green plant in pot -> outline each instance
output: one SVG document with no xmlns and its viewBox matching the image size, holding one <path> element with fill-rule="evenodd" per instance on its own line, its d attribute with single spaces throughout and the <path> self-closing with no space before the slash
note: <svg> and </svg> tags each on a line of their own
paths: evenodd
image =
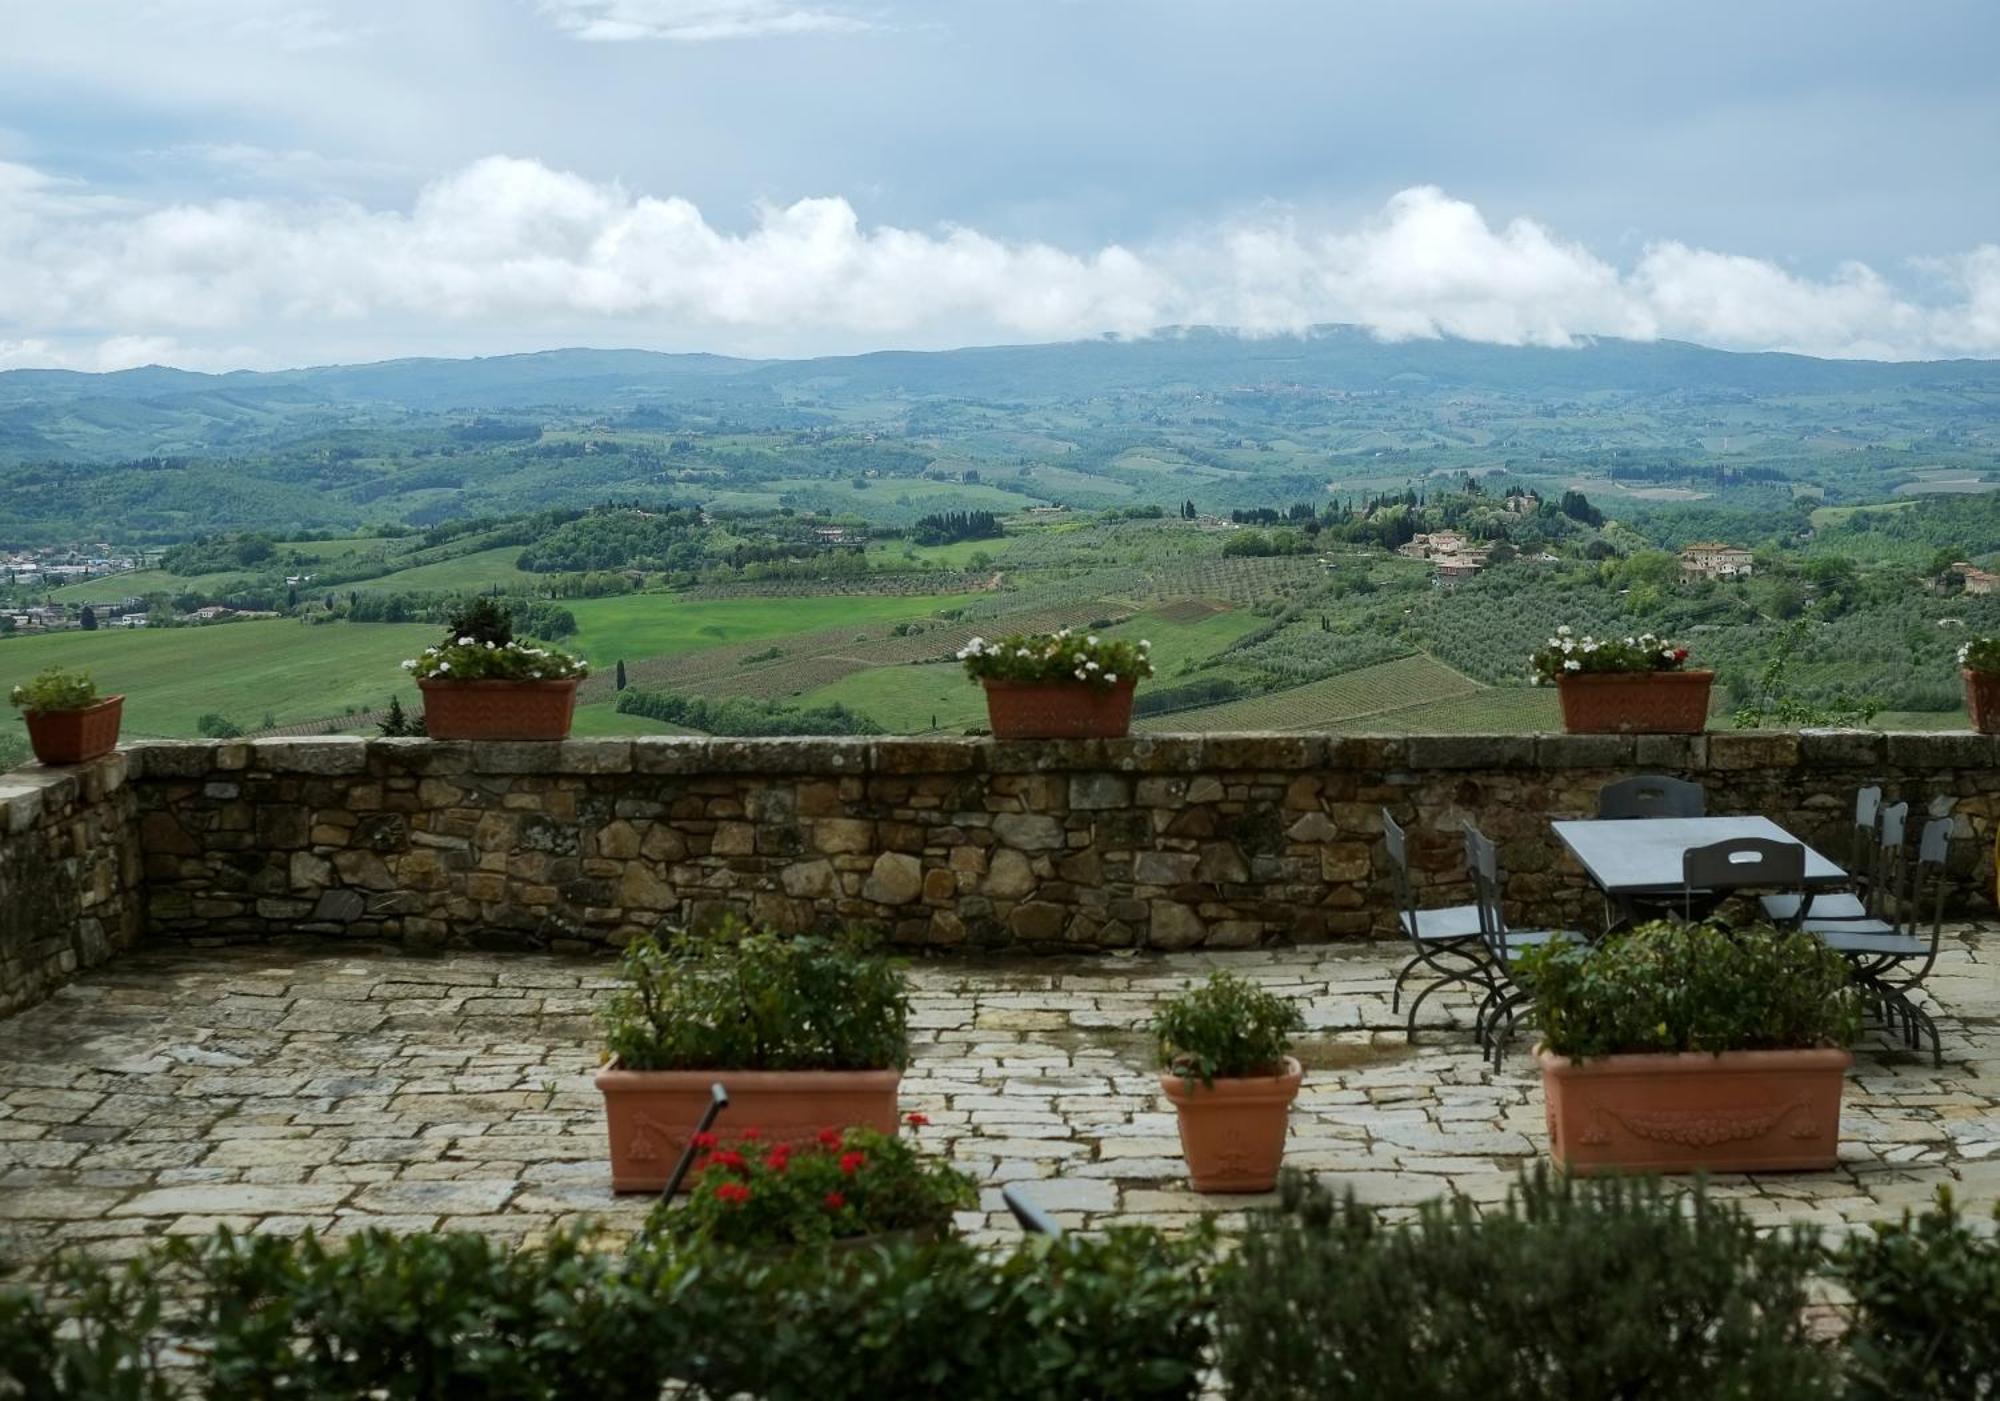
<svg viewBox="0 0 2000 1401">
<path fill-rule="evenodd" d="M 1567 733 L 1698 733 L 1705 728 L 1714 672 L 1687 666 L 1689 649 L 1651 633 L 1604 639 L 1579 635 L 1565 624 L 1529 657 L 1531 675 L 1537 685 L 1554 685 L 1558 691 Z"/>
<path fill-rule="evenodd" d="M 1982 636 L 1967 641 L 1958 650 L 1958 660 L 1965 689 L 1972 728 L 1979 733 L 2000 733 L 2000 638 Z"/>
<path fill-rule="evenodd" d="M 1149 640 L 1128 641 L 1062 629 L 1050 634 L 1014 634 L 992 641 L 975 636 L 957 654 L 969 678 L 985 687 L 992 733 L 1000 739 L 1116 738 L 1129 731 L 1135 683 L 1153 674 Z"/>
<path fill-rule="evenodd" d="M 897 1093 L 909 1050 L 907 985 L 901 968 L 861 936 L 790 936 L 729 923 L 707 933 L 635 941 L 624 953 L 619 982 L 603 1013 L 607 1067 L 595 1079 L 606 1100 L 615 1191 L 662 1189 L 708 1101 L 712 1084 L 722 1082 L 731 1097 L 728 1123 L 756 1126 L 774 1142 L 809 1144 L 826 1128 L 866 1127 L 890 1135 L 897 1130 Z"/>
<path fill-rule="evenodd" d="M 577 688 L 588 673 L 587 664 L 556 649 L 516 640 L 510 615 L 492 598 L 479 598 L 453 614 L 445 640 L 402 664 L 416 679 L 424 698 L 424 729 L 431 738 L 445 740 L 560 740 L 569 734 Z"/>
<path fill-rule="evenodd" d="M 1841 1092 L 1852 1057 L 1846 1048 L 1859 1029 L 1859 1006 L 1847 962 L 1811 935 L 1762 925 L 1734 929 L 1718 924 L 1659 921 L 1608 937 L 1593 946 L 1554 945 L 1526 953 L 1518 966 L 1533 995 L 1544 1034 L 1540 1055 L 1554 1157 L 1571 1171 L 1734 1172 L 1832 1168 L 1836 1162 Z"/>
<path fill-rule="evenodd" d="M 100 698 L 89 673 L 49 667 L 28 682 L 11 688 L 10 703 L 23 713 L 33 751 L 43 764 L 77 764 L 107 753 L 116 747 L 122 716 L 123 694 Z"/>
<path fill-rule="evenodd" d="M 1290 1054 L 1292 1036 L 1303 1029 L 1303 1019 L 1296 1005 L 1234 973 L 1215 972 L 1204 985 L 1188 988 L 1165 1005 L 1154 1021 L 1163 1090 L 1175 1106 L 1185 1159 L 1196 1191 L 1220 1193 L 1260 1192 L 1272 1189 L 1282 1160 L 1290 1106 L 1302 1084 L 1302 1068 Z"/>
<path fill-rule="evenodd" d="M 950 1232 L 953 1212 L 977 1205 L 977 1187 L 971 1177 L 924 1153 L 908 1137 L 855 1127 L 824 1127 L 804 1144 L 775 1140 L 754 1125 L 737 1131 L 695 1135 L 696 1158 L 685 1201 L 660 1203 L 647 1224 L 653 1238 L 681 1244 L 711 1244 L 766 1249 L 882 1241 L 892 1238 L 936 1241 Z M 912 1131 L 928 1122 L 914 1113 L 907 1120 Z"/>
</svg>

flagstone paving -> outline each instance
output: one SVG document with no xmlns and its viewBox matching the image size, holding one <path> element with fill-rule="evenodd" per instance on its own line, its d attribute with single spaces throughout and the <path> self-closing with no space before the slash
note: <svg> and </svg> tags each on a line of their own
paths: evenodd
<svg viewBox="0 0 2000 1401">
<path fill-rule="evenodd" d="M 263 1232 L 463 1229 L 522 1239 L 582 1215 L 630 1228 L 649 1202 L 609 1193 L 591 1014 L 612 973 L 605 960 L 467 953 L 429 956 L 304 943 L 129 954 L 0 1025 L 0 1258 L 32 1259 L 65 1242 L 120 1256 L 163 1234 L 204 1233 L 221 1224 Z M 1463 1029 L 1470 1005 L 1447 1004 L 1410 1047 L 1388 1005 L 1400 945 L 1364 944 L 1230 953 L 914 964 L 916 1056 L 902 1098 L 932 1122 L 918 1132 L 984 1183 L 980 1208 L 962 1223 L 979 1236 L 1012 1234 L 999 1189 L 1010 1182 L 1068 1226 L 1187 1221 L 1201 1211 L 1234 1216 L 1255 1199 L 1197 1198 L 1186 1186 L 1172 1113 L 1159 1093 L 1144 1028 L 1159 1000 L 1210 967 L 1229 966 L 1300 1000 L 1309 1028 L 1300 1051 L 1310 1073 L 1293 1117 L 1287 1160 L 1394 1213 L 1446 1190 L 1492 1201 L 1542 1146 L 1542 1094 L 1523 1048 L 1489 1071 Z M 1844 1112 L 1840 1169 L 1832 1173 L 1723 1179 L 1718 1186 L 1762 1217 L 1840 1226 L 1896 1215 L 1948 1183 L 1973 1203 L 2000 1197 L 2000 928 L 1956 927 L 1932 980 L 1947 1063 L 1873 1046 L 1860 1049 Z"/>
</svg>

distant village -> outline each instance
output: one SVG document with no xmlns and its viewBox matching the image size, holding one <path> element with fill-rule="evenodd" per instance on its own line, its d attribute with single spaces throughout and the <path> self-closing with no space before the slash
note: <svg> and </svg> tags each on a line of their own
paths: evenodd
<svg viewBox="0 0 2000 1401">
<path fill-rule="evenodd" d="M 220 605 L 203 606 L 182 614 L 159 610 L 157 602 L 136 596 L 83 603 L 48 601 L 29 603 L 0 603 L 0 633 L 27 634 L 106 628 L 139 628 L 162 625 L 191 625 L 279 616 L 275 613 L 235 609 Z M 0 583 L 16 594 L 27 594 L 158 566 L 159 552 L 125 550 L 101 544 L 87 547 L 55 547 L 0 553 Z"/>
</svg>

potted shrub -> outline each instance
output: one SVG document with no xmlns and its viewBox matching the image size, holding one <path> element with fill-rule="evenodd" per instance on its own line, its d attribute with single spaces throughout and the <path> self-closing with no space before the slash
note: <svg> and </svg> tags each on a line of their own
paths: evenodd
<svg viewBox="0 0 2000 1401">
<path fill-rule="evenodd" d="M 88 673 L 48 668 L 28 682 L 11 688 L 11 704 L 22 711 L 36 759 L 45 764 L 77 764 L 110 752 L 116 747 L 122 716 L 123 694 L 100 698 Z"/>
<path fill-rule="evenodd" d="M 731 1121 L 759 1126 L 773 1143 L 809 1144 L 826 1128 L 868 1127 L 886 1134 L 897 1131 L 897 1090 L 908 1055 L 907 994 L 901 968 L 856 938 L 792 937 L 727 925 L 709 934 L 635 941 L 622 957 L 620 982 L 604 1013 L 607 1065 L 595 1079 L 606 1100 L 614 1191 L 661 1190 L 719 1080 L 729 1091 Z"/>
<path fill-rule="evenodd" d="M 992 642 L 976 636 L 958 653 L 969 678 L 984 685 L 992 733 L 999 739 L 1119 738 L 1129 731 L 1135 683 L 1153 674 L 1149 641 L 1108 640 L 1063 629 L 1051 634 L 1011 635 Z"/>
<path fill-rule="evenodd" d="M 1176 1109 L 1184 1155 L 1195 1191 L 1215 1193 L 1264 1192 L 1274 1187 L 1284 1150 L 1289 1110 L 1302 1082 L 1302 1067 L 1289 1053 L 1291 1035 L 1303 1029 L 1303 1018 L 1294 1004 L 1234 974 L 1218 971 L 1202 986 L 1187 989 L 1164 1007 L 1153 1023 L 1160 1059 L 1162 1088 Z"/>
<path fill-rule="evenodd" d="M 1714 672 L 1687 668 L 1688 649 L 1648 633 L 1612 641 L 1578 636 L 1564 625 L 1530 658 L 1535 684 L 1555 684 L 1561 700 L 1566 733 L 1700 733 L 1705 727 Z"/>
<path fill-rule="evenodd" d="M 1762 925 L 1735 930 L 1718 925 L 1659 921 L 1608 937 L 1595 945 L 1553 945 L 1526 953 L 1519 965 L 1544 1029 L 1540 1055 L 1553 1157 L 1570 1172 L 1734 1172 L 1830 1169 L 1836 1164 L 1841 1095 L 1860 1012 L 1846 961 L 1810 934 Z"/>
<path fill-rule="evenodd" d="M 1980 637 L 1961 645 L 1958 654 L 1972 728 L 1982 734 L 2000 733 L 2000 638 Z"/>
<path fill-rule="evenodd" d="M 869 1129 L 826 1126 L 802 1144 L 773 1138 L 753 1126 L 734 1135 L 709 1133 L 695 1136 L 698 1151 L 684 1201 L 656 1206 L 647 1229 L 656 1238 L 680 1244 L 710 1244 L 776 1250 L 823 1244 L 845 1247 L 891 1240 L 935 1241 L 950 1233 L 953 1212 L 977 1205 L 974 1179 L 921 1152 L 906 1138 Z M 907 1120 L 914 1129 L 926 1122 L 920 1114 Z"/>
<path fill-rule="evenodd" d="M 402 664 L 415 675 L 424 697 L 424 731 L 435 740 L 560 740 L 569 733 L 578 685 L 588 673 L 588 665 L 558 650 L 515 641 L 509 615 L 492 599 L 479 599 L 453 615 L 447 640 Z"/>
</svg>

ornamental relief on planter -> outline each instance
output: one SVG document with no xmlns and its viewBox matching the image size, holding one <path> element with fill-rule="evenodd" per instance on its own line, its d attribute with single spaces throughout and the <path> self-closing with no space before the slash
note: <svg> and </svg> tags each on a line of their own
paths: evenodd
<svg viewBox="0 0 2000 1401">
<path fill-rule="evenodd" d="M 1801 1097 L 1774 1108 L 1734 1110 L 1622 1111 L 1604 1106 L 1592 1106 L 1589 1125 L 1579 1137 L 1579 1143 L 1598 1147 L 1612 1142 L 1613 1134 L 1605 1119 L 1614 1119 L 1635 1137 L 1689 1147 L 1708 1147 L 1730 1142 L 1743 1142 L 1763 1136 L 1794 1112 L 1806 1109 L 1809 1103 Z M 1786 1135 L 1796 1140 L 1818 1137 L 1817 1126 L 1807 1117 L 1794 1122 Z"/>
<path fill-rule="evenodd" d="M 636 1117 L 629 1153 L 633 1161 L 652 1162 L 679 1157 L 693 1131 L 691 1127 L 677 1123 L 670 1125 L 642 1114 Z M 754 1126 L 764 1142 L 772 1146 L 782 1144 L 802 1149 L 816 1143 L 819 1133 L 830 1125 L 824 1122 L 808 1125 L 779 1123 L 775 1125 L 761 1122 Z"/>
</svg>

